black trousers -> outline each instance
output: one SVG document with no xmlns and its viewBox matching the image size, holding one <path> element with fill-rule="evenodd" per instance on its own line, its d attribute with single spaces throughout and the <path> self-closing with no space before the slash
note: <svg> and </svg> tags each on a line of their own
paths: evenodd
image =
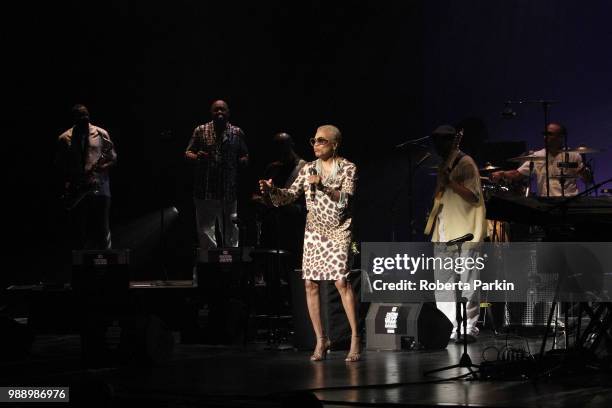
<svg viewBox="0 0 612 408">
<path fill-rule="evenodd" d="M 110 222 L 109 222 L 111 198 L 106 196 L 99 196 L 89 195 L 80 202 L 77 207 L 72 210 L 72 226 L 74 233 L 74 238 L 73 249 L 111 249 L 111 243 Z"/>
</svg>

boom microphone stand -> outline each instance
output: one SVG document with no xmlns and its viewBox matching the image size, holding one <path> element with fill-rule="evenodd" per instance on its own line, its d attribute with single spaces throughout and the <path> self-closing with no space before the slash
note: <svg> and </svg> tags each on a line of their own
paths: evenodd
<svg viewBox="0 0 612 408">
<path fill-rule="evenodd" d="M 420 143 L 427 141 L 430 136 L 426 136 L 421 138 L 406 141 L 395 146 L 396 149 L 403 149 L 408 150 L 407 158 L 408 162 L 408 171 L 405 182 L 400 185 L 408 187 L 408 216 L 409 226 L 408 241 L 413 242 L 414 226 L 414 200 L 413 196 L 414 186 L 414 174 L 421 164 L 432 155 L 426 151 L 428 147 Z M 397 242 L 395 217 L 398 210 L 397 206 L 398 200 L 403 189 L 401 186 L 396 192 L 391 201 L 392 228 L 391 235 L 391 242 Z M 413 162 L 415 158 L 417 159 L 415 165 Z"/>
<path fill-rule="evenodd" d="M 158 168 L 157 187 L 160 221 L 159 250 L 161 274 L 164 280 L 168 282 L 168 272 L 166 264 L 166 252 L 165 229 L 165 204 L 164 200 L 165 192 L 164 188 L 167 184 L 163 178 L 168 169 L 167 167 L 167 163 L 164 159 L 164 152 L 166 149 L 165 142 L 170 141 L 173 135 L 172 131 L 168 130 L 160 131 L 159 137 L 157 170 Z"/>
<path fill-rule="evenodd" d="M 454 288 L 455 292 L 456 306 L 457 334 L 457 339 L 461 339 L 461 323 L 463 326 L 464 339 L 463 344 L 463 353 L 458 364 L 443 367 L 425 372 L 425 375 L 457 368 L 466 368 L 470 372 L 466 375 L 471 375 L 473 379 L 478 379 L 478 373 L 473 370 L 473 368 L 480 369 L 479 365 L 473 364 L 467 350 L 467 298 L 462 296 L 457 284 L 459 281 L 459 276 L 456 272 L 454 278 L 455 283 Z M 473 234 L 466 234 L 466 235 L 456 238 L 447 242 L 445 246 L 449 247 L 455 245 L 457 246 L 457 258 L 461 258 L 461 251 L 463 243 L 473 239 Z"/>
</svg>

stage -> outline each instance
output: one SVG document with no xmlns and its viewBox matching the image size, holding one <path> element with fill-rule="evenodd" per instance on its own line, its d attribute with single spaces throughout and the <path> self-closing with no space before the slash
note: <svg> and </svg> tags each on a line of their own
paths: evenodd
<svg viewBox="0 0 612 408">
<path fill-rule="evenodd" d="M 366 351 L 361 362 L 345 363 L 345 350 L 332 351 L 325 362 L 311 362 L 307 351 L 266 351 L 266 343 L 250 343 L 245 347 L 216 346 L 196 344 L 176 344 L 171 358 L 165 362 L 146 366 L 133 364 L 84 370 L 80 368 L 79 336 L 68 334 L 37 336 L 30 358 L 24 362 L 4 364 L 0 381 L 5 384 L 52 385 L 71 385 L 70 398 L 76 406 L 97 406 L 106 402 L 113 406 L 184 407 L 232 407 L 297 406 L 297 400 L 305 405 L 313 394 L 322 406 L 412 406 L 416 407 L 437 406 L 524 407 L 572 407 L 576 406 L 607 407 L 612 403 L 612 375 L 601 373 L 544 373 L 536 380 L 444 380 L 464 373 L 456 370 L 444 372 L 436 376 L 424 376 L 424 371 L 458 363 L 463 347 L 452 343 L 442 351 Z M 521 338 L 516 336 L 494 335 L 488 330 L 481 333 L 477 342 L 469 345 L 468 352 L 476 364 L 482 362 L 482 351 L 491 346 L 500 349 L 506 345 L 525 349 L 528 342 L 531 351 L 539 350 L 540 337 Z M 312 404 L 300 406 L 321 406 L 313 399 Z"/>
<path fill-rule="evenodd" d="M 556 1 L 486 2 L 435 1 L 359 2 L 139 2 L 70 0 L 66 2 L 12 2 L 4 18 L 7 116 L 5 138 L 7 188 L 5 267 L 0 275 L 0 386 L 28 387 L 67 386 L 72 407 L 274 407 L 347 406 L 612 407 L 612 244 L 612 191 L 612 53 L 605 51 L 612 42 L 612 2 Z M 467 241 L 500 243 L 509 252 L 491 252 L 486 264 L 500 273 L 489 282 L 523 281 L 522 290 L 464 291 L 469 328 L 481 327 L 480 337 L 467 348 L 481 378 L 468 378 L 456 369 L 425 375 L 427 371 L 459 363 L 464 353 L 455 342 L 438 351 L 431 343 L 448 337 L 449 320 L 434 306 L 438 290 L 411 291 L 409 283 L 428 283 L 416 266 L 431 258 L 428 251 L 394 250 L 399 242 L 417 246 L 434 240 L 458 250 L 446 283 L 486 282 L 478 269 L 456 262 L 486 257 L 459 249 Z M 326 361 L 311 362 L 312 347 L 325 333 L 333 348 Z M 362 360 L 352 363 L 343 361 L 357 332 L 362 337 Z M 553 318 L 556 332 L 544 343 L 541 331 Z M 403 351 L 366 350 L 366 344 L 401 347 Z M 575 335 L 565 353 L 564 329 Z M 434 258 L 429 276 L 440 281 Z M 521 332 L 512 331 L 536 326 L 540 334 Z M 460 291 L 447 291 L 453 303 Z M 495 364 L 503 354 L 512 362 Z"/>
</svg>

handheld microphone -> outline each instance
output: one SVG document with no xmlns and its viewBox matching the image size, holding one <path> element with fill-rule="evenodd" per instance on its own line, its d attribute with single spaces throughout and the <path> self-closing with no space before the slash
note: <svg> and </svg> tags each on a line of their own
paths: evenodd
<svg viewBox="0 0 612 408">
<path fill-rule="evenodd" d="M 316 185 L 314 184 L 310 184 L 310 189 L 311 199 L 314 200 L 316 195 Z M 311 167 L 309 171 L 309 174 L 315 176 L 313 175 L 317 175 L 317 170 L 313 167 Z"/>
<path fill-rule="evenodd" d="M 455 244 L 462 243 L 467 241 L 471 241 L 474 237 L 475 236 L 471 233 L 469 233 L 462 236 L 451 240 L 447 242 L 446 243 L 447 246 L 451 246 Z"/>
</svg>

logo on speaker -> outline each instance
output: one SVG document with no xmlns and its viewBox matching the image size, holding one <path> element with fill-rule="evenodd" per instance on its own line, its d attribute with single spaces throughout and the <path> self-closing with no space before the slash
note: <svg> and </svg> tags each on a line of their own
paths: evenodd
<svg viewBox="0 0 612 408">
<path fill-rule="evenodd" d="M 397 321 L 399 314 L 397 310 L 398 308 L 399 307 L 395 306 L 391 309 L 391 311 L 386 313 L 385 318 L 385 328 L 387 332 L 393 334 L 397 328 Z"/>
<path fill-rule="evenodd" d="M 98 254 L 96 258 L 94 259 L 93 260 L 93 264 L 97 266 L 103 265 L 107 265 L 108 264 L 108 260 L 105 258 L 104 258 L 102 254 Z"/>
</svg>

